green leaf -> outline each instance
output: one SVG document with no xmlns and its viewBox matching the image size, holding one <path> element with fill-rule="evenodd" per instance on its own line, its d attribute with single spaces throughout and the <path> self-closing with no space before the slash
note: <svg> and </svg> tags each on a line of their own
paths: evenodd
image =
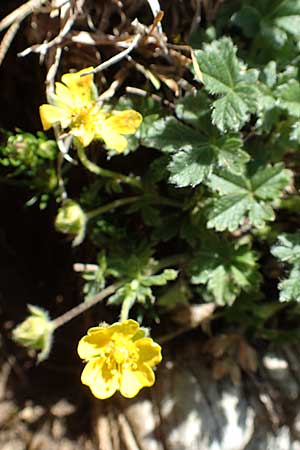
<svg viewBox="0 0 300 450">
<path fill-rule="evenodd" d="M 278 236 L 278 240 L 276 244 L 272 247 L 271 251 L 273 255 L 281 261 L 291 264 L 300 264 L 300 232 L 293 234 L 283 234 Z"/>
<path fill-rule="evenodd" d="M 281 302 L 294 301 L 300 302 L 300 267 L 298 266 L 297 266 L 292 269 L 288 278 L 284 280 L 279 283 L 278 287 L 280 291 L 279 299 Z"/>
<path fill-rule="evenodd" d="M 236 55 L 237 50 L 230 38 L 225 37 L 204 46 L 204 50 L 195 50 L 195 54 L 200 68 L 202 72 L 206 90 L 211 94 L 220 96 L 221 97 L 213 102 L 212 122 L 223 132 L 229 130 L 238 131 L 249 119 L 251 113 L 255 113 L 257 108 L 257 96 L 258 92 L 256 84 L 258 79 L 258 71 L 253 69 L 247 71 L 245 67 L 239 60 Z"/>
<path fill-rule="evenodd" d="M 180 116 L 186 119 L 198 129 L 192 128 L 172 117 L 158 120 L 149 132 L 144 144 L 151 146 L 171 154 L 171 162 L 167 165 L 171 175 L 169 180 L 178 187 L 195 186 L 206 180 L 215 168 L 221 167 L 230 169 L 233 172 L 241 173 L 245 164 L 249 159 L 249 155 L 242 149 L 242 141 L 240 135 L 232 132 L 223 137 L 209 122 L 206 109 L 202 116 L 192 112 L 197 111 L 197 102 L 199 97 L 187 96 L 182 104 L 178 102 L 177 107 Z M 206 125 L 202 131 L 203 123 Z M 198 107 L 201 109 L 201 103 Z"/>
<path fill-rule="evenodd" d="M 260 39 L 260 44 L 264 39 L 270 45 L 274 47 L 281 47 L 286 43 L 290 36 L 294 38 L 299 38 L 300 34 L 300 0 L 265 0 L 260 2 L 256 0 L 249 0 L 244 2 L 240 11 L 235 14 L 232 18 L 233 23 L 241 28 L 246 36 Z"/>
<path fill-rule="evenodd" d="M 194 187 L 202 182 L 211 173 L 213 160 L 213 154 L 208 147 L 207 152 L 202 151 L 199 148 L 187 147 L 174 155 L 168 167 L 171 174 L 170 178 L 170 182 L 180 187 L 190 186 Z"/>
<path fill-rule="evenodd" d="M 293 141 L 300 142 L 300 121 L 298 121 L 294 123 L 291 128 L 291 132 L 289 136 L 290 140 Z"/>
<path fill-rule="evenodd" d="M 276 89 L 275 93 L 277 97 L 279 102 L 279 106 L 284 109 L 286 109 L 291 116 L 299 118 L 300 116 L 300 84 L 297 80 L 293 79 L 286 83 L 281 85 Z"/>
<path fill-rule="evenodd" d="M 194 284 L 206 284 L 208 290 L 214 296 L 215 302 L 222 305 L 227 304 L 232 304 L 241 291 L 250 291 L 256 289 L 260 283 L 261 277 L 257 269 L 257 262 L 256 264 L 257 255 L 250 249 L 248 245 L 240 245 L 225 240 L 215 235 L 208 235 L 190 264 L 189 271 L 191 275 L 191 282 Z"/>
<path fill-rule="evenodd" d="M 172 284 L 166 291 L 163 295 L 159 297 L 157 301 L 158 305 L 170 310 L 180 305 L 185 305 L 189 303 L 189 300 L 192 296 L 190 289 L 187 283 L 180 279 L 177 282 Z"/>
<path fill-rule="evenodd" d="M 175 117 L 168 117 L 157 120 L 149 130 L 148 130 L 146 138 L 143 140 L 143 144 L 147 146 L 162 150 L 165 152 L 173 152 L 182 148 L 188 144 L 196 146 L 198 143 L 198 133 L 192 128 L 188 127 L 174 118 Z"/>
<path fill-rule="evenodd" d="M 144 277 L 142 282 L 144 286 L 159 286 L 166 285 L 168 281 L 172 281 L 176 279 L 179 272 L 173 269 L 165 269 L 163 272 L 157 275 L 148 276 Z"/>
<path fill-rule="evenodd" d="M 121 315 L 121 319 L 123 320 L 128 317 L 128 313 L 135 303 L 139 303 L 144 304 L 148 301 L 153 304 L 155 297 L 152 291 L 152 286 L 161 286 L 165 285 L 170 281 L 176 279 L 178 272 L 172 269 L 165 269 L 162 273 L 155 275 L 140 274 L 137 278 L 126 283 L 115 292 L 108 300 L 108 304 L 122 304 Z"/>
<path fill-rule="evenodd" d="M 244 221 L 248 213 L 248 219 L 251 225 L 259 228 L 264 226 L 265 222 L 274 220 L 275 216 L 272 206 L 272 202 L 281 194 L 282 189 L 286 187 L 291 179 L 291 172 L 283 168 L 283 164 L 279 163 L 275 165 L 260 166 L 250 173 L 243 175 L 237 175 L 233 174 L 228 171 L 221 171 L 217 174 L 212 175 L 210 181 L 210 185 L 213 190 L 219 192 L 220 196 L 213 201 L 213 205 L 209 213 L 208 228 L 214 228 L 219 231 L 227 230 L 232 231 L 236 230 Z"/>
<path fill-rule="evenodd" d="M 279 299 L 283 302 L 295 300 L 294 301 L 300 302 L 300 232 L 293 234 L 283 234 L 278 236 L 278 240 L 271 250 L 271 253 L 282 262 L 292 265 L 292 267 L 288 277 L 280 282 L 278 286 L 280 292 Z"/>
</svg>

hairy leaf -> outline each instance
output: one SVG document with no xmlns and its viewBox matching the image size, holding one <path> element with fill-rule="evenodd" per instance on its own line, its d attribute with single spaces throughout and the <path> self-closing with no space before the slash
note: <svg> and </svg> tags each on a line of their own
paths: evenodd
<svg viewBox="0 0 300 450">
<path fill-rule="evenodd" d="M 241 291 L 250 291 L 257 288 L 260 282 L 261 277 L 258 271 L 256 262 L 257 256 L 247 245 L 238 246 L 238 244 L 233 243 L 214 235 L 208 235 L 192 260 L 189 269 L 191 276 L 191 282 L 194 284 L 206 284 L 208 291 L 212 293 L 217 304 L 232 304 Z"/>
<path fill-rule="evenodd" d="M 230 130 L 238 131 L 249 119 L 251 113 L 255 113 L 257 108 L 257 94 L 258 92 L 256 84 L 258 79 L 258 71 L 252 69 L 247 71 L 244 65 L 240 62 L 236 55 L 237 50 L 230 38 L 225 37 L 217 41 L 213 41 L 211 44 L 205 45 L 204 50 L 196 50 L 195 52 L 199 66 L 202 72 L 206 90 L 211 94 L 221 97 L 213 102 L 213 108 L 212 119 L 214 124 L 223 132 Z"/>
<path fill-rule="evenodd" d="M 265 222 L 274 220 L 275 216 L 272 206 L 272 202 L 280 195 L 283 188 L 287 186 L 291 178 L 291 172 L 283 168 L 283 164 L 279 163 L 275 165 L 259 166 L 252 174 L 239 175 L 233 174 L 228 171 L 222 171 L 211 176 L 210 185 L 213 190 L 219 192 L 220 197 L 215 199 L 212 208 L 209 213 L 208 228 L 214 228 L 219 231 L 229 230 L 234 231 L 242 224 L 247 216 L 249 221 L 253 226 L 258 227 L 264 226 Z"/>
<path fill-rule="evenodd" d="M 177 104 L 178 115 L 197 128 L 189 126 L 172 117 L 158 120 L 149 132 L 145 144 L 156 148 L 171 154 L 171 160 L 168 166 L 171 175 L 169 180 L 178 187 L 195 186 L 206 180 L 210 175 L 214 168 L 222 167 L 238 173 L 242 172 L 245 163 L 249 160 L 249 156 L 242 148 L 242 142 L 238 133 L 230 133 L 225 136 L 223 136 L 209 123 L 206 110 L 202 112 L 202 116 L 195 112 L 197 107 L 201 109 L 201 104 L 197 105 L 198 96 L 193 98 L 189 96 L 183 102 Z"/>
</svg>

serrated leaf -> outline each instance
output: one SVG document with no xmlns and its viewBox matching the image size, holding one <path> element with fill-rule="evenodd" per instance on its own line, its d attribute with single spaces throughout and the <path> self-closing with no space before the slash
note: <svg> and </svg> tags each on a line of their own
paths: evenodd
<svg viewBox="0 0 300 450">
<path fill-rule="evenodd" d="M 250 291 L 257 288 L 261 278 L 257 270 L 257 262 L 256 264 L 257 255 L 246 245 L 241 246 L 209 234 L 195 256 L 192 260 L 189 269 L 191 276 L 191 282 L 194 284 L 207 284 L 208 291 L 212 293 L 217 304 L 232 304 L 241 291 Z"/>
<path fill-rule="evenodd" d="M 194 187 L 199 184 L 211 173 L 213 160 L 213 153 L 209 151 L 205 153 L 198 148 L 186 147 L 186 148 L 175 154 L 172 159 L 168 167 L 171 174 L 170 179 L 171 182 L 179 187 L 183 187 L 190 186 Z"/>
<path fill-rule="evenodd" d="M 178 187 L 195 186 L 206 180 L 214 168 L 221 167 L 227 168 L 234 172 L 241 173 L 245 164 L 249 160 L 249 156 L 242 148 L 242 141 L 239 135 L 234 133 L 230 133 L 225 136 L 221 136 L 220 133 L 205 120 L 206 126 L 206 135 L 202 130 L 193 128 L 182 123 L 174 118 L 166 118 L 157 122 L 154 127 L 150 130 L 145 144 L 160 149 L 165 152 L 172 153 L 170 162 L 168 168 L 171 174 L 170 181 Z M 186 99 L 183 105 L 177 105 L 182 115 L 189 118 L 190 122 L 197 126 L 197 116 L 188 110 L 188 107 L 195 107 L 191 99 L 188 103 Z"/>
<path fill-rule="evenodd" d="M 281 302 L 294 301 L 300 302 L 300 267 L 298 266 L 297 266 L 292 269 L 288 278 L 280 282 L 278 286 L 279 290 L 280 290 L 279 299 Z"/>
<path fill-rule="evenodd" d="M 203 90 L 200 90 L 195 93 L 190 94 L 176 101 L 176 105 L 175 110 L 177 118 L 190 125 L 202 131 L 205 131 L 205 129 L 209 123 L 208 121 L 209 117 L 210 101 L 207 95 Z"/>
<path fill-rule="evenodd" d="M 205 45 L 204 50 L 196 50 L 195 54 L 202 72 L 204 81 L 205 87 L 210 94 L 221 96 L 222 97 L 213 102 L 213 108 L 212 119 L 214 124 L 223 132 L 230 130 L 238 131 L 248 120 L 251 113 L 255 113 L 257 106 L 257 88 L 256 83 L 258 79 L 258 71 L 252 69 L 247 71 L 245 67 L 239 60 L 236 55 L 237 50 L 230 38 L 225 37 L 217 41 L 213 41 L 211 44 Z"/>
<path fill-rule="evenodd" d="M 279 163 L 273 166 L 269 166 L 258 167 L 254 172 L 243 175 L 236 175 L 224 170 L 211 176 L 210 185 L 213 190 L 218 191 L 221 196 L 215 199 L 209 214 L 208 228 L 214 228 L 219 231 L 229 230 L 231 232 L 237 229 L 244 221 L 247 216 L 251 225 L 259 228 L 264 226 L 265 222 L 274 220 L 275 216 L 272 206 L 272 202 L 280 195 L 283 188 L 287 186 L 291 178 L 291 172 L 283 168 L 282 164 Z"/>
<path fill-rule="evenodd" d="M 146 136 L 143 141 L 143 144 L 147 146 L 162 150 L 165 152 L 173 152 L 182 148 L 189 144 L 197 146 L 199 135 L 193 128 L 188 127 L 174 118 L 175 117 L 167 117 L 156 121 L 148 131 Z"/>
<path fill-rule="evenodd" d="M 216 200 L 212 209 L 209 214 L 209 220 L 207 226 L 209 228 L 214 228 L 219 231 L 227 230 L 232 231 L 236 230 L 242 223 L 244 220 L 245 215 L 249 207 L 249 199 L 247 193 L 243 194 L 230 194 L 223 197 L 218 200 Z"/>
<path fill-rule="evenodd" d="M 291 116 L 299 118 L 300 116 L 300 83 L 295 79 L 279 86 L 278 87 L 275 92 L 276 95 L 281 108 L 286 109 Z"/>
<path fill-rule="evenodd" d="M 279 298 L 282 302 L 294 300 L 300 302 L 300 232 L 292 234 L 283 234 L 279 236 L 276 244 L 272 247 L 271 252 L 273 255 L 281 261 L 286 263 L 292 265 L 292 269 L 291 269 L 288 277 L 280 282 L 278 286 L 280 293 Z"/>
<path fill-rule="evenodd" d="M 271 250 L 272 254 L 281 261 L 291 264 L 300 263 L 300 232 L 293 234 L 283 234 L 278 236 L 278 240 Z"/>
<path fill-rule="evenodd" d="M 275 86 L 277 79 L 277 66 L 276 61 L 270 61 L 265 67 L 263 70 L 263 80 L 269 88 L 271 88 Z"/>
</svg>

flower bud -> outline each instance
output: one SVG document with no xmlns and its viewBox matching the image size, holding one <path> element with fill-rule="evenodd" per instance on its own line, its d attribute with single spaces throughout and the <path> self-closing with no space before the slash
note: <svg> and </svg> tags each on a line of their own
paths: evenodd
<svg viewBox="0 0 300 450">
<path fill-rule="evenodd" d="M 48 357 L 52 342 L 52 337 L 54 329 L 53 322 L 49 318 L 47 312 L 36 306 L 28 305 L 30 313 L 29 317 L 28 317 L 13 330 L 13 338 L 15 342 L 27 348 L 39 351 L 38 358 L 38 362 L 40 362 Z"/>
<path fill-rule="evenodd" d="M 84 239 L 86 222 L 86 216 L 79 204 L 72 200 L 67 200 L 59 210 L 57 216 L 55 220 L 55 227 L 57 231 L 67 234 L 75 235 L 75 238 L 73 242 L 73 246 L 79 245 L 82 241 Z"/>
</svg>

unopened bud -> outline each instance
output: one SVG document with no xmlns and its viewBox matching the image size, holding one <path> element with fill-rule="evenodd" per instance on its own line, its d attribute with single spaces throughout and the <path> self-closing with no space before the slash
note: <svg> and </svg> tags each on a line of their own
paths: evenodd
<svg viewBox="0 0 300 450">
<path fill-rule="evenodd" d="M 59 210 L 57 216 L 55 220 L 55 227 L 57 231 L 67 234 L 70 234 L 75 236 L 73 243 L 74 246 L 79 245 L 82 241 L 84 239 L 86 222 L 86 216 L 79 204 L 72 200 L 67 200 Z"/>
<path fill-rule="evenodd" d="M 36 306 L 28 305 L 28 308 L 30 312 L 29 316 L 13 330 L 13 340 L 24 347 L 40 352 L 38 354 L 38 362 L 40 362 L 48 357 L 52 342 L 52 337 L 54 329 L 53 322 L 49 318 L 47 312 Z"/>
</svg>

